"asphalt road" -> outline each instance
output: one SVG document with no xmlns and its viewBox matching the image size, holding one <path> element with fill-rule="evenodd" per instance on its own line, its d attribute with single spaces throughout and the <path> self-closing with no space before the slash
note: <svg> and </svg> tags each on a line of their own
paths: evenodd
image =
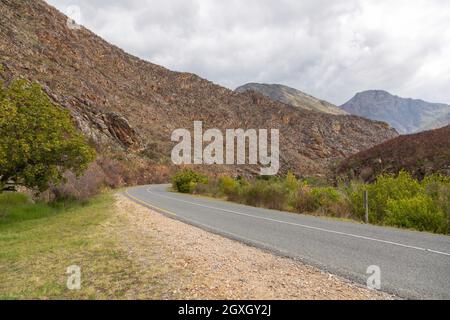
<svg viewBox="0 0 450 320">
<path fill-rule="evenodd" d="M 251 207 L 218 200 L 175 193 L 167 191 L 169 185 L 154 185 L 131 188 L 126 191 L 126 195 L 137 202 L 150 207 L 162 213 L 182 221 L 242 242 L 286 256 L 297 259 L 331 273 L 365 285 L 370 274 L 367 273 L 369 266 L 379 266 L 381 273 L 381 290 L 394 294 L 402 298 L 421 299 L 450 299 L 450 237 L 340 221 Z"/>
</svg>

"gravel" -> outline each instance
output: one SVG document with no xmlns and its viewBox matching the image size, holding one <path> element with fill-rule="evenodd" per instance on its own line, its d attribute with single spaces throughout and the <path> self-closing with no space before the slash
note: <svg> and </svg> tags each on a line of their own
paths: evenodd
<svg viewBox="0 0 450 320">
<path fill-rule="evenodd" d="M 275 299 L 298 300 L 368 300 L 391 299 L 392 297 L 384 293 L 373 291 L 292 259 L 277 256 L 259 249 L 216 235 L 167 217 L 133 202 L 121 194 L 116 194 L 118 213 L 126 224 L 120 236 L 124 245 L 132 257 L 144 266 L 149 263 L 164 263 L 167 272 L 161 274 L 169 284 L 171 292 L 166 294 L 166 298 L 185 299 L 244 299 L 257 300 Z M 148 246 L 153 246 L 150 254 L 148 250 Z"/>
</svg>

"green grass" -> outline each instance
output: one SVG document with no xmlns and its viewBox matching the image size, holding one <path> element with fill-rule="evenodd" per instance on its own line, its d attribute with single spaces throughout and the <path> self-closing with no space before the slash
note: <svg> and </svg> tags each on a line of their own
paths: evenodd
<svg viewBox="0 0 450 320">
<path fill-rule="evenodd" d="M 127 221 L 114 213 L 114 197 L 110 194 L 101 195 L 84 204 L 73 202 L 51 204 L 32 204 L 25 196 L 16 194 L 0 194 L 0 299 L 126 299 L 129 291 L 143 289 L 146 298 L 159 298 L 165 289 L 164 279 L 159 279 L 157 275 L 162 267 L 156 264 L 143 270 L 141 265 L 129 257 L 117 234 L 127 226 Z M 82 289 L 73 291 L 66 288 L 67 277 L 66 270 L 71 265 L 81 266 Z"/>
</svg>

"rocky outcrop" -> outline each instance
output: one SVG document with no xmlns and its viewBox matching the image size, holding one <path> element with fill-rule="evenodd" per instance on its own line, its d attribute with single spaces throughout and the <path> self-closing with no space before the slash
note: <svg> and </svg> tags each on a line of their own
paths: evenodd
<svg viewBox="0 0 450 320">
<path fill-rule="evenodd" d="M 426 102 L 422 100 L 410 99 L 402 98 L 381 90 L 372 90 L 359 93 L 349 101 L 340 107 L 349 113 L 374 120 L 385 121 L 395 128 L 402 134 L 408 134 L 428 130 L 436 129 L 450 124 L 450 105 Z"/>
<path fill-rule="evenodd" d="M 61 99 L 56 95 L 52 91 L 49 87 L 44 85 L 43 89 L 56 104 L 59 104 L 70 111 L 78 128 L 92 141 L 99 146 L 107 144 L 119 146 L 127 151 L 136 152 L 140 152 L 145 149 L 143 141 L 137 131 L 131 126 L 129 122 L 124 116 L 117 112 L 103 112 L 97 109 L 91 101 L 71 99 L 71 102 L 66 101 L 69 99 Z"/>
<path fill-rule="evenodd" d="M 94 114 L 90 113 L 81 113 L 73 112 L 72 114 L 79 129 L 88 137 L 98 145 L 111 144 L 119 144 L 124 150 L 134 152 L 139 152 L 144 150 L 144 145 L 139 135 L 134 128 L 131 127 L 127 119 L 115 112 Z"/>
</svg>

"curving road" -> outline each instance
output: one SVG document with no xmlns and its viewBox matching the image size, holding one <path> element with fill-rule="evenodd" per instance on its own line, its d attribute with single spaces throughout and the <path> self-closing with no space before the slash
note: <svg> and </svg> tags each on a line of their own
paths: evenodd
<svg viewBox="0 0 450 320">
<path fill-rule="evenodd" d="M 302 261 L 361 284 L 365 285 L 369 276 L 366 272 L 369 266 L 378 266 L 381 271 L 381 289 L 403 298 L 420 299 L 450 299 L 450 237 L 340 221 L 251 207 L 218 200 L 168 192 L 168 185 L 155 185 L 130 188 L 124 193 L 133 200 L 179 220 L 245 243 Z"/>
</svg>

